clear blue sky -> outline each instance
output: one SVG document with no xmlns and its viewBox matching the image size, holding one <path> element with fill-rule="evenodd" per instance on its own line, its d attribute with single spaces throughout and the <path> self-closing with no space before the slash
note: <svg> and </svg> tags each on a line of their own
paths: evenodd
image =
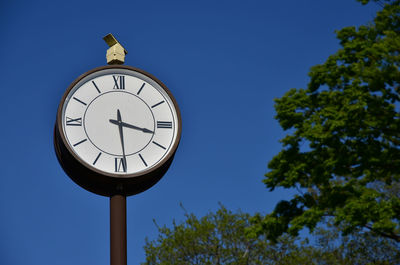
<svg viewBox="0 0 400 265">
<path fill-rule="evenodd" d="M 1 61 L 0 90 L 1 135 L 0 234 L 0 265 L 12 265 L 66 265 L 109 264 L 109 198 L 92 194 L 73 183 L 58 164 L 53 147 L 53 130 L 57 107 L 64 91 L 75 78 L 92 68 L 106 64 L 105 54 L 107 47 L 101 37 L 112 32 L 128 51 L 126 64 L 140 68 L 155 75 L 167 85 L 174 95 L 181 109 L 183 122 L 183 135 L 173 165 L 161 181 L 148 191 L 128 198 L 128 264 L 137 264 L 144 259 L 143 247 L 145 238 L 154 239 L 158 233 L 153 218 L 160 225 L 170 225 L 173 219 L 183 220 L 184 213 L 178 204 L 182 202 L 187 210 L 201 216 L 218 208 L 219 201 L 231 210 L 241 209 L 249 213 L 271 211 L 278 201 L 289 197 L 294 191 L 282 190 L 268 191 L 261 182 L 267 170 L 267 163 L 281 148 L 278 140 L 285 135 L 274 117 L 273 101 L 291 88 L 305 87 L 308 80 L 307 74 L 311 66 L 322 62 L 339 47 L 333 31 L 349 25 L 359 25 L 371 20 L 379 7 L 375 4 L 364 6 L 352 0 L 222 1 L 91 1 L 66 1 L 2 1 L 0 5 Z"/>
</svg>

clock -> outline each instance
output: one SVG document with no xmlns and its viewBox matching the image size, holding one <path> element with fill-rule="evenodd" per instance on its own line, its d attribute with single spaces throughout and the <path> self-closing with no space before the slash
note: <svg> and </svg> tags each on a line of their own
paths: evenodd
<svg viewBox="0 0 400 265">
<path fill-rule="evenodd" d="M 54 145 L 58 159 L 64 170 L 76 183 L 88 190 L 100 195 L 111 196 L 115 194 L 132 195 L 143 191 L 154 185 L 167 171 L 172 161 L 180 140 L 181 130 L 181 116 L 175 99 L 167 87 L 155 77 L 142 70 L 133 67 L 122 65 L 110 65 L 96 68 L 80 76 L 68 87 L 58 107 L 55 129 Z"/>
</svg>

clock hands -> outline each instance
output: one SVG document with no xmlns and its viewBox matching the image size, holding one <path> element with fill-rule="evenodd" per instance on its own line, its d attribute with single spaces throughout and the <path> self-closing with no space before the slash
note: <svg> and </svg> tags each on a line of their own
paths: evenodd
<svg viewBox="0 0 400 265">
<path fill-rule="evenodd" d="M 118 125 L 119 133 L 122 147 L 123 157 L 122 163 L 124 172 L 127 172 L 127 163 L 126 159 L 125 148 L 123 132 L 123 127 L 139 130 L 145 133 L 154 133 L 154 131 L 152 131 L 146 128 L 142 128 L 128 123 L 122 121 L 121 114 L 119 109 L 117 109 L 117 120 L 111 119 L 109 119 L 109 122 L 115 125 Z"/>
<path fill-rule="evenodd" d="M 130 124 L 128 123 L 127 123 L 117 120 L 109 119 L 110 123 L 120 126 L 133 129 L 139 130 L 146 133 L 154 133 L 154 132 L 150 130 L 145 128 L 141 128 Z"/>
<path fill-rule="evenodd" d="M 117 122 L 116 120 L 119 129 L 119 133 L 122 147 L 123 155 L 123 168 L 124 172 L 127 172 L 127 165 L 125 151 L 124 140 L 123 133 L 123 129 L 121 115 L 119 109 L 117 109 Z"/>
</svg>

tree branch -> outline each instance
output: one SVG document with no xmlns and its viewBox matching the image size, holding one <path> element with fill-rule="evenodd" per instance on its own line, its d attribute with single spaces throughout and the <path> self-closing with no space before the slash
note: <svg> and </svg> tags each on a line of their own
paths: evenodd
<svg viewBox="0 0 400 265">
<path fill-rule="evenodd" d="M 375 233 L 376 233 L 384 237 L 395 240 L 396 242 L 400 242 L 400 235 L 399 235 L 392 233 L 389 234 L 381 231 L 378 231 L 372 228 L 373 227 L 369 225 L 365 225 L 364 227 Z"/>
</svg>

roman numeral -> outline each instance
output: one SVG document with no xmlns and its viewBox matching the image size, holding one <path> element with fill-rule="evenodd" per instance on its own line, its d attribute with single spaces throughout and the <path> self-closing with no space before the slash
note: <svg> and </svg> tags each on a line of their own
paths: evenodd
<svg viewBox="0 0 400 265">
<path fill-rule="evenodd" d="M 172 122 L 168 121 L 157 121 L 157 128 L 166 128 L 171 129 L 172 127 Z"/>
<path fill-rule="evenodd" d="M 115 76 L 113 75 L 114 82 L 114 86 L 113 89 L 120 89 L 124 90 L 125 88 L 125 76 Z"/>
<path fill-rule="evenodd" d="M 87 141 L 87 139 L 83 139 L 85 140 L 82 140 L 78 142 L 73 145 L 74 147 L 82 143 Z"/>
<path fill-rule="evenodd" d="M 115 172 L 126 172 L 127 167 L 126 166 L 126 160 L 123 158 L 115 158 Z"/>
<path fill-rule="evenodd" d="M 69 126 L 82 126 L 82 118 L 78 118 L 74 119 L 69 117 L 66 117 L 66 125 Z"/>
<path fill-rule="evenodd" d="M 147 167 L 147 163 L 146 162 L 140 153 L 139 152 L 139 156 L 146 167 Z"/>
<path fill-rule="evenodd" d="M 163 101 L 162 101 L 150 107 L 153 108 L 165 102 Z"/>
</svg>

